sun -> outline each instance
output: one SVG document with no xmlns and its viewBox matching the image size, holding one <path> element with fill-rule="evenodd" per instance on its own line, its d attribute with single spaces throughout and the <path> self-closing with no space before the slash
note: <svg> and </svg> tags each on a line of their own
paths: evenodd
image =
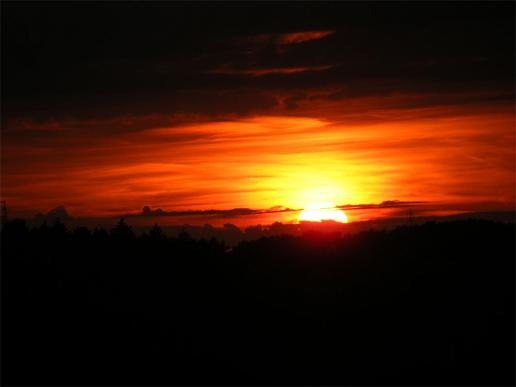
<svg viewBox="0 0 516 387">
<path fill-rule="evenodd" d="M 344 223 L 348 223 L 348 219 L 344 211 L 337 208 L 332 204 L 328 203 L 323 203 L 319 204 L 314 204 L 307 207 L 301 211 L 298 217 L 298 222 L 306 221 L 315 222 L 320 222 L 328 220 Z"/>
</svg>

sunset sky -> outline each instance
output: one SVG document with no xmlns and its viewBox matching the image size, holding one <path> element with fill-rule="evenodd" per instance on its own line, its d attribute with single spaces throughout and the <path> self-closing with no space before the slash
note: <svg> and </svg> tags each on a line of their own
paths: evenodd
<svg viewBox="0 0 516 387">
<path fill-rule="evenodd" d="M 382 203 L 386 201 L 421 202 L 435 214 L 468 211 L 514 210 L 515 187 L 514 34 L 514 3 L 457 2 L 453 3 L 297 3 L 271 4 L 237 3 L 109 3 L 87 3 L 12 3 L 2 6 L 2 93 L 1 195 L 13 215 L 32 216 L 63 204 L 73 217 L 97 217 L 141 213 L 144 206 L 169 212 L 215 210 L 222 212 L 237 208 L 259 209 L 270 213 L 269 221 L 293 219 L 281 209 L 301 209 L 321 201 L 338 206 Z M 347 212 L 350 220 L 362 218 L 351 210 Z"/>
</svg>

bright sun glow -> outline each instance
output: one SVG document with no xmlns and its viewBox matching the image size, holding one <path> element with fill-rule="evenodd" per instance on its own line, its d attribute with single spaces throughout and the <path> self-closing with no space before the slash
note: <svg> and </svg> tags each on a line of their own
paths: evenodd
<svg viewBox="0 0 516 387">
<path fill-rule="evenodd" d="M 308 206 L 308 207 L 301 211 L 298 217 L 298 222 L 305 221 L 320 222 L 326 220 L 330 220 L 343 223 L 347 223 L 348 221 L 347 217 L 344 211 L 337 208 L 332 204 L 326 203 L 322 203 Z"/>
</svg>

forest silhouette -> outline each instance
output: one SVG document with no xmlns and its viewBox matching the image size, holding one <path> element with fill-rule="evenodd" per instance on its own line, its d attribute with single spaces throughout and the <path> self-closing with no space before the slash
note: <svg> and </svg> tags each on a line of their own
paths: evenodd
<svg viewBox="0 0 516 387">
<path fill-rule="evenodd" d="M 60 221 L 31 228 L 20 218 L 2 224 L 2 385 L 514 385 L 515 339 L 514 323 L 515 225 L 489 221 L 469 220 L 398 227 L 391 231 L 371 231 L 342 236 L 312 232 L 301 236 L 273 236 L 242 242 L 231 248 L 218 240 L 194 240 L 186 233 L 168 238 L 157 225 L 139 237 L 122 219 L 112 230 L 80 228 L 69 230 Z"/>
</svg>

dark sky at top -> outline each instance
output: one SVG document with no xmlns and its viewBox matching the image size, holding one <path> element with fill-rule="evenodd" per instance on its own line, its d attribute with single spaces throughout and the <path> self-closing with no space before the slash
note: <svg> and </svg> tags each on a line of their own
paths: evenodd
<svg viewBox="0 0 516 387">
<path fill-rule="evenodd" d="M 132 2 L 110 3 L 14 3 L 4 2 L 2 6 L 3 88 L 4 118 L 30 118 L 41 119 L 66 117 L 89 118 L 156 113 L 169 114 L 178 113 L 203 115 L 260 113 L 274 107 L 278 102 L 275 95 L 286 95 L 285 107 L 295 111 L 297 102 L 308 97 L 307 93 L 331 87 L 334 92 L 324 96 L 334 99 L 365 95 L 381 95 L 399 92 L 423 91 L 455 92 L 473 90 L 497 91 L 488 98 L 511 99 L 514 91 L 514 3 L 455 2 L 451 3 L 339 2 L 327 3 L 154 3 Z M 300 44 L 281 44 L 281 35 L 301 31 L 335 31 L 333 35 Z M 279 70 L 294 68 L 306 70 L 288 74 Z"/>
</svg>

